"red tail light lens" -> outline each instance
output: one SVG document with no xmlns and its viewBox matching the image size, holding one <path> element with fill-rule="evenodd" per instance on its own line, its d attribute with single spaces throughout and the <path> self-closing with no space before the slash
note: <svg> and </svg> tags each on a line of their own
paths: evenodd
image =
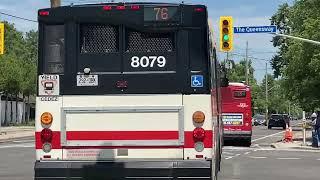
<svg viewBox="0 0 320 180">
<path fill-rule="evenodd" d="M 140 8 L 140 6 L 138 5 L 132 5 L 131 8 L 131 10 L 139 10 Z"/>
<path fill-rule="evenodd" d="M 124 6 L 117 6 L 116 9 L 119 10 L 125 10 L 127 8 Z"/>
<path fill-rule="evenodd" d="M 52 130 L 48 129 L 49 128 L 44 128 L 41 132 L 41 140 L 43 143 L 47 142 L 51 142 L 52 141 L 52 137 L 53 135 Z"/>
<path fill-rule="evenodd" d="M 103 6 L 103 10 L 110 11 L 108 10 L 112 10 L 112 6 Z"/>
<path fill-rule="evenodd" d="M 205 130 L 202 128 L 198 127 L 194 129 L 193 132 L 193 137 L 195 141 L 203 141 L 205 137 Z"/>
<path fill-rule="evenodd" d="M 201 7 L 193 9 L 196 11 L 194 12 L 203 12 L 204 10 L 204 8 L 199 8 Z"/>
<path fill-rule="evenodd" d="M 40 11 L 39 14 L 41 16 L 48 16 L 49 15 L 49 11 Z"/>
</svg>

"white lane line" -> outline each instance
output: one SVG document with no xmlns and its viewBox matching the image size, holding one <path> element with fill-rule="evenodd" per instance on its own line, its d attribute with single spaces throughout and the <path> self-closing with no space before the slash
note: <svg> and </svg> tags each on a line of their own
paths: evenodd
<svg viewBox="0 0 320 180">
<path fill-rule="evenodd" d="M 28 147 L 35 147 L 34 144 L 25 144 L 23 145 L 12 145 L 0 146 L 0 149 L 11 148 L 20 148 L 23 147 L 21 148 Z"/>
<path fill-rule="evenodd" d="M 35 142 L 35 140 L 18 140 L 14 141 L 11 142 L 15 143 L 24 143 Z"/>
<path fill-rule="evenodd" d="M 319 160 L 320 162 L 320 159 L 316 159 Z"/>
<path fill-rule="evenodd" d="M 255 142 L 266 138 L 274 136 L 281 133 L 284 133 L 286 131 L 283 131 L 279 132 L 272 134 L 259 138 L 253 140 L 250 142 Z"/>
<path fill-rule="evenodd" d="M 240 156 L 240 154 L 236 154 L 235 156 Z"/>
<path fill-rule="evenodd" d="M 227 157 L 225 158 L 226 160 L 234 158 L 232 157 L 234 156 L 230 157 Z"/>
<path fill-rule="evenodd" d="M 276 159 L 283 160 L 298 160 L 302 158 L 278 158 Z"/>
<path fill-rule="evenodd" d="M 225 154 L 234 155 L 234 153 L 226 152 L 222 152 L 222 154 Z"/>
<path fill-rule="evenodd" d="M 249 156 L 249 158 L 256 159 L 264 159 L 268 157 L 256 156 Z"/>
<path fill-rule="evenodd" d="M 250 152 L 246 152 L 243 154 L 247 155 L 251 153 Z"/>
</svg>

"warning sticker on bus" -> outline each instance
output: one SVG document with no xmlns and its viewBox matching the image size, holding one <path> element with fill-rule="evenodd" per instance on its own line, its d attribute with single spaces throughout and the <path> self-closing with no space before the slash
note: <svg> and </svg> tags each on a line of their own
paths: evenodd
<svg viewBox="0 0 320 180">
<path fill-rule="evenodd" d="M 233 114 L 229 113 L 231 114 L 222 114 L 222 118 L 224 125 L 242 125 L 243 123 L 243 115 L 241 114 Z"/>
</svg>

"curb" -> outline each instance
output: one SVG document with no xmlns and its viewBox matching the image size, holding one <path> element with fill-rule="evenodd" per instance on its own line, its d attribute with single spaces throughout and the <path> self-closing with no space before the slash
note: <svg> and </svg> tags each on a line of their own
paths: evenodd
<svg viewBox="0 0 320 180">
<path fill-rule="evenodd" d="M 320 152 L 320 147 L 318 148 L 307 146 L 298 145 L 290 147 L 281 147 L 281 144 L 279 143 L 271 143 L 271 145 L 270 146 L 275 149 L 296 149 L 310 151 L 316 151 Z"/>
</svg>

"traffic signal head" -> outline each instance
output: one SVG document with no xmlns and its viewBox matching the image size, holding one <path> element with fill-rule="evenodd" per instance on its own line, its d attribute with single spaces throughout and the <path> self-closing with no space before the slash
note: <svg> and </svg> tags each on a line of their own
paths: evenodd
<svg viewBox="0 0 320 180">
<path fill-rule="evenodd" d="M 224 17 L 220 17 L 220 47 L 221 51 L 228 52 L 232 50 L 233 50 L 233 20 L 231 16 L 222 16 Z"/>
</svg>

